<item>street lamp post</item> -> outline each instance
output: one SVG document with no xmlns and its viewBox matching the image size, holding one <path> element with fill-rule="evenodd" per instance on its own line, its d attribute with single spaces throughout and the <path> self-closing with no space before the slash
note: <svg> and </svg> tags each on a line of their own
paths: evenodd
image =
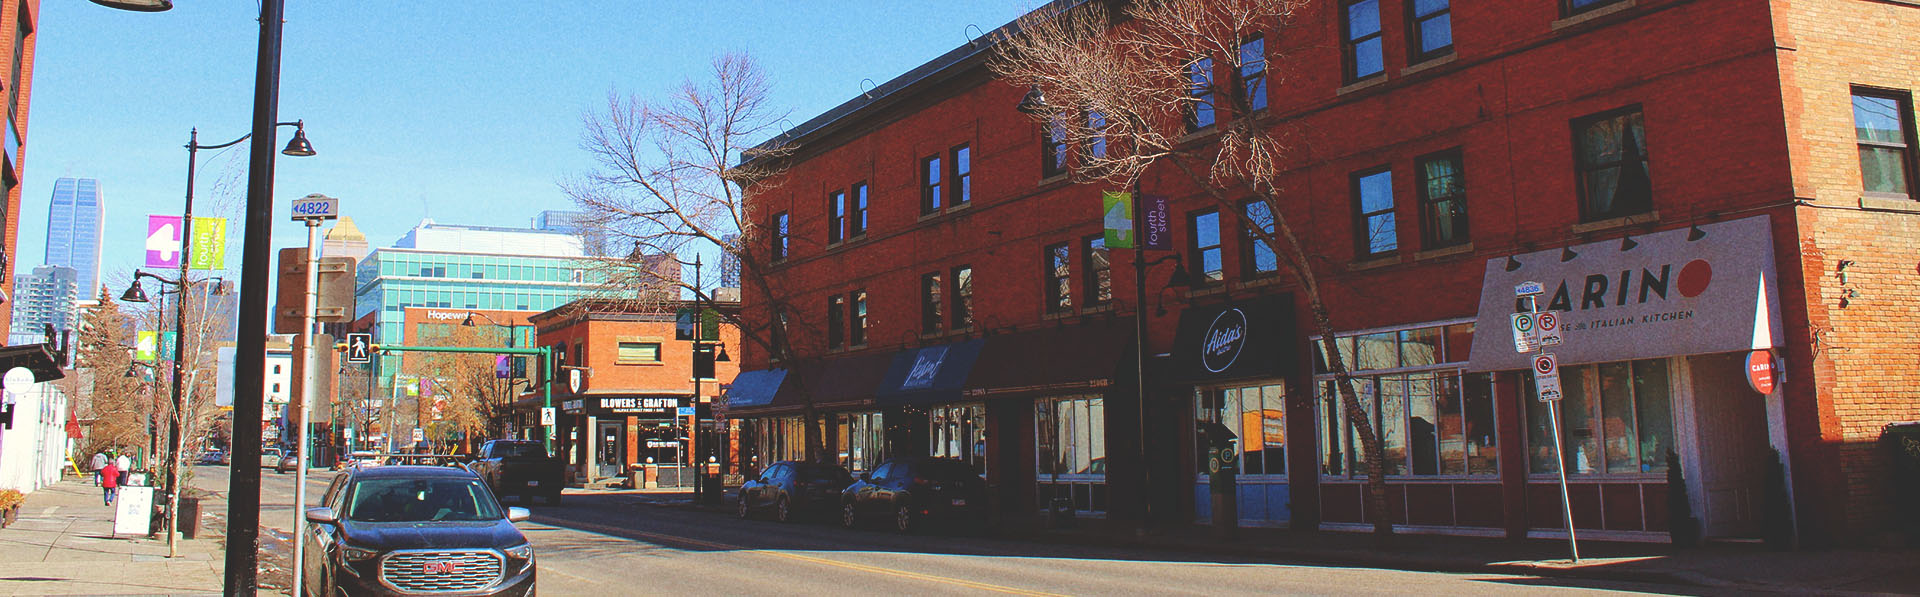
<svg viewBox="0 0 1920 597">
<path fill-rule="evenodd" d="M 124 303 L 142 303 L 148 301 L 140 284 L 141 278 L 149 278 L 168 286 L 174 287 L 174 291 L 161 290 L 160 312 L 164 317 L 165 309 L 164 297 L 168 294 L 175 294 L 175 332 L 172 368 L 171 393 L 172 413 L 169 423 L 168 437 L 167 500 L 165 529 L 168 534 L 169 558 L 177 555 L 178 498 L 181 491 L 178 485 L 181 462 L 180 453 L 182 445 L 181 429 L 187 408 L 183 386 L 185 374 L 186 339 L 187 333 L 185 310 L 193 285 L 188 276 L 187 265 L 186 238 L 183 233 L 183 245 L 179 257 L 181 266 L 180 277 L 174 281 L 136 269 L 132 285 L 121 297 Z M 189 177 L 188 208 L 183 220 L 191 220 L 191 185 L 192 175 L 190 164 Z M 223 294 L 223 280 L 216 277 L 207 281 L 215 282 L 211 294 Z"/>
</svg>

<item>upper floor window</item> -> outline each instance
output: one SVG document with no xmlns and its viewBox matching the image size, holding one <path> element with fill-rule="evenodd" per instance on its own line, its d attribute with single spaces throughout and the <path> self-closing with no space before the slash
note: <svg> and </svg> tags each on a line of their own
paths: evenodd
<svg viewBox="0 0 1920 597">
<path fill-rule="evenodd" d="M 850 297 L 850 317 L 848 335 L 850 345 L 855 347 L 867 345 L 868 318 L 868 294 L 863 290 L 852 292 Z"/>
<path fill-rule="evenodd" d="M 829 224 L 827 236 L 827 243 L 832 244 L 840 242 L 843 238 L 847 218 L 846 209 L 846 192 L 836 190 L 829 196 Z"/>
<path fill-rule="evenodd" d="M 847 237 L 851 239 L 864 235 L 867 229 L 867 219 L 869 195 L 869 187 L 865 182 L 853 184 L 850 196 Z"/>
<path fill-rule="evenodd" d="M 1242 43 L 1240 50 L 1240 67 L 1237 74 L 1239 81 L 1238 91 L 1245 102 L 1249 111 L 1259 111 L 1267 108 L 1267 64 L 1264 48 L 1264 38 L 1255 36 Z"/>
<path fill-rule="evenodd" d="M 844 296 L 837 294 L 828 298 L 827 327 L 827 344 L 829 349 L 839 348 L 843 346 L 845 341 L 846 321 L 846 300 Z"/>
<path fill-rule="evenodd" d="M 1450 0 L 1409 0 L 1407 7 L 1408 11 L 1409 43 L 1412 62 L 1418 62 L 1452 53 L 1453 47 L 1450 18 Z"/>
<path fill-rule="evenodd" d="M 1104 114 L 1097 111 L 1089 111 L 1086 113 L 1087 119 L 1087 124 L 1090 134 L 1085 145 L 1085 151 L 1090 158 L 1106 158 L 1108 141 L 1105 135 L 1108 124 Z"/>
<path fill-rule="evenodd" d="M 783 260 L 789 256 L 789 214 L 785 212 L 779 212 L 773 216 L 773 233 L 770 244 L 771 260 L 776 261 Z"/>
<path fill-rule="evenodd" d="M 941 158 L 937 155 L 922 159 L 921 188 L 921 214 L 927 214 L 939 211 L 943 206 L 941 191 L 942 174 L 941 169 Z"/>
<path fill-rule="evenodd" d="M 1042 169 L 1043 179 L 1061 175 L 1066 172 L 1068 159 L 1066 141 L 1067 133 L 1065 120 L 1060 115 L 1053 115 L 1042 129 Z"/>
<path fill-rule="evenodd" d="M 1083 244 L 1083 270 L 1085 278 L 1084 285 L 1087 291 L 1087 306 L 1097 306 L 1111 302 L 1112 294 L 1110 254 L 1104 243 L 1104 235 L 1096 235 L 1086 238 Z"/>
<path fill-rule="evenodd" d="M 1224 277 L 1220 233 L 1219 212 L 1211 210 L 1194 214 L 1189 217 L 1191 246 L 1190 253 L 1195 268 L 1194 280 L 1196 287 L 1222 282 Z"/>
<path fill-rule="evenodd" d="M 1346 0 L 1341 13 L 1343 23 L 1346 73 L 1346 81 L 1357 81 L 1381 74 L 1384 70 L 1384 60 L 1378 4 L 1378 0 Z"/>
<path fill-rule="evenodd" d="M 1043 258 L 1045 285 L 1045 310 L 1049 313 L 1066 312 L 1072 310 L 1071 290 L 1070 247 L 1066 242 L 1045 247 Z"/>
<path fill-rule="evenodd" d="M 971 202 L 971 172 L 970 145 L 961 145 L 951 149 L 952 172 L 952 204 L 957 206 Z"/>
<path fill-rule="evenodd" d="M 921 285 L 922 332 L 930 334 L 940 332 L 943 321 L 943 302 L 942 298 L 943 290 L 942 275 L 938 272 L 922 275 Z"/>
<path fill-rule="evenodd" d="M 1645 213 L 1653 209 L 1642 113 L 1637 106 L 1576 120 L 1574 126 L 1583 220 L 1592 221 Z"/>
<path fill-rule="evenodd" d="M 1357 253 L 1360 258 L 1367 258 L 1391 253 L 1397 250 L 1397 229 L 1395 219 L 1390 170 L 1385 166 L 1357 173 L 1353 176 L 1352 183 L 1357 215 Z"/>
<path fill-rule="evenodd" d="M 1214 125 L 1216 120 L 1212 82 L 1213 58 L 1199 58 L 1189 63 L 1186 68 L 1188 79 L 1190 84 L 1189 93 L 1191 99 L 1184 113 L 1186 129 L 1190 132 L 1197 131 Z"/>
<path fill-rule="evenodd" d="M 1243 226 L 1243 250 L 1241 254 L 1242 267 L 1246 277 L 1254 278 L 1274 274 L 1278 269 L 1277 256 L 1270 244 L 1253 233 L 1252 228 Z M 1268 204 L 1261 200 L 1252 200 L 1243 204 L 1242 208 L 1247 223 L 1256 226 L 1271 238 L 1275 232 L 1275 222 Z"/>
<path fill-rule="evenodd" d="M 1624 1 L 1625 0 L 1561 0 L 1561 11 L 1564 16 L 1569 16 L 1586 12 Z"/>
<path fill-rule="evenodd" d="M 660 349 L 662 344 L 658 342 L 627 342 L 618 342 L 617 351 L 617 363 L 622 364 L 653 363 L 661 363 Z"/>
<path fill-rule="evenodd" d="M 951 276 L 952 292 L 952 301 L 951 330 L 964 330 L 973 328 L 972 307 L 972 281 L 973 273 L 970 266 L 960 266 L 953 268 Z"/>
<path fill-rule="evenodd" d="M 1469 241 L 1466 195 L 1460 152 L 1456 149 L 1419 158 L 1416 174 L 1419 178 L 1418 188 L 1422 213 L 1424 242 L 1429 249 L 1458 245 Z"/>
<path fill-rule="evenodd" d="M 1856 89 L 1851 97 L 1864 193 L 1872 195 L 1911 197 L 1913 185 L 1914 128 L 1910 94 L 1883 91 Z"/>
</svg>

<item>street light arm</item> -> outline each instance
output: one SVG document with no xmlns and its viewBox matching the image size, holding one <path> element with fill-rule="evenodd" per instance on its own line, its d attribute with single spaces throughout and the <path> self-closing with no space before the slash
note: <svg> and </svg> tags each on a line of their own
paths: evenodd
<svg viewBox="0 0 1920 597">
<path fill-rule="evenodd" d="M 195 151 L 205 149 L 220 149 L 232 146 L 245 141 L 252 137 L 251 132 L 232 141 L 225 143 L 213 145 L 203 145 L 196 142 L 198 141 L 191 141 L 185 147 L 191 151 Z M 276 127 L 292 126 L 303 128 L 303 120 L 301 121 L 275 123 Z"/>
<path fill-rule="evenodd" d="M 141 278 L 149 278 L 171 286 L 178 287 L 182 286 L 182 282 L 177 280 L 173 280 L 154 274 L 139 270 L 135 270 L 135 278 L 136 282 Z"/>
</svg>

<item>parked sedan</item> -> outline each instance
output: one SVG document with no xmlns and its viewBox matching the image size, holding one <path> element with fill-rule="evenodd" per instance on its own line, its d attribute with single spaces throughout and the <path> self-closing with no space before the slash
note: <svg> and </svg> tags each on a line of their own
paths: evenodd
<svg viewBox="0 0 1920 597">
<path fill-rule="evenodd" d="M 305 511 L 304 595 L 392 595 L 396 594 L 477 595 L 533 595 L 535 590 L 536 569 L 532 544 L 512 523 L 527 520 L 529 512 L 522 508 L 503 508 L 478 477 L 461 468 L 396 465 L 350 468 L 337 476 L 321 499 L 322 506 Z"/>
<path fill-rule="evenodd" d="M 210 465 L 224 465 L 229 463 L 226 453 L 223 451 L 215 449 L 204 452 L 199 459 L 199 464 Z"/>
<path fill-rule="evenodd" d="M 898 458 L 887 461 L 842 491 L 842 526 L 855 528 L 862 518 L 879 515 L 890 515 L 895 529 L 901 532 L 912 532 L 932 519 L 965 520 L 982 520 L 986 512 L 984 480 L 966 462 L 947 458 Z"/>
<path fill-rule="evenodd" d="M 276 447 L 263 448 L 259 464 L 264 468 L 278 468 L 283 458 L 282 452 Z"/>
<path fill-rule="evenodd" d="M 809 513 L 830 512 L 838 505 L 841 493 L 853 480 L 845 468 L 833 465 L 792 461 L 780 461 L 768 466 L 759 477 L 745 482 L 740 489 L 737 498 L 737 516 L 743 519 L 750 517 L 754 510 L 771 508 L 775 520 L 788 523 L 794 515 Z"/>
</svg>

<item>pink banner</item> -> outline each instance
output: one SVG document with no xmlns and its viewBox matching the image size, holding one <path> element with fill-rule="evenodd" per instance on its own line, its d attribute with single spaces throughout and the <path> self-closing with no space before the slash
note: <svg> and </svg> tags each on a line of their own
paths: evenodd
<svg viewBox="0 0 1920 597">
<path fill-rule="evenodd" d="M 145 268 L 179 268 L 181 256 L 181 218 L 177 216 L 148 215 L 148 232 L 145 239 L 146 254 Z"/>
</svg>

